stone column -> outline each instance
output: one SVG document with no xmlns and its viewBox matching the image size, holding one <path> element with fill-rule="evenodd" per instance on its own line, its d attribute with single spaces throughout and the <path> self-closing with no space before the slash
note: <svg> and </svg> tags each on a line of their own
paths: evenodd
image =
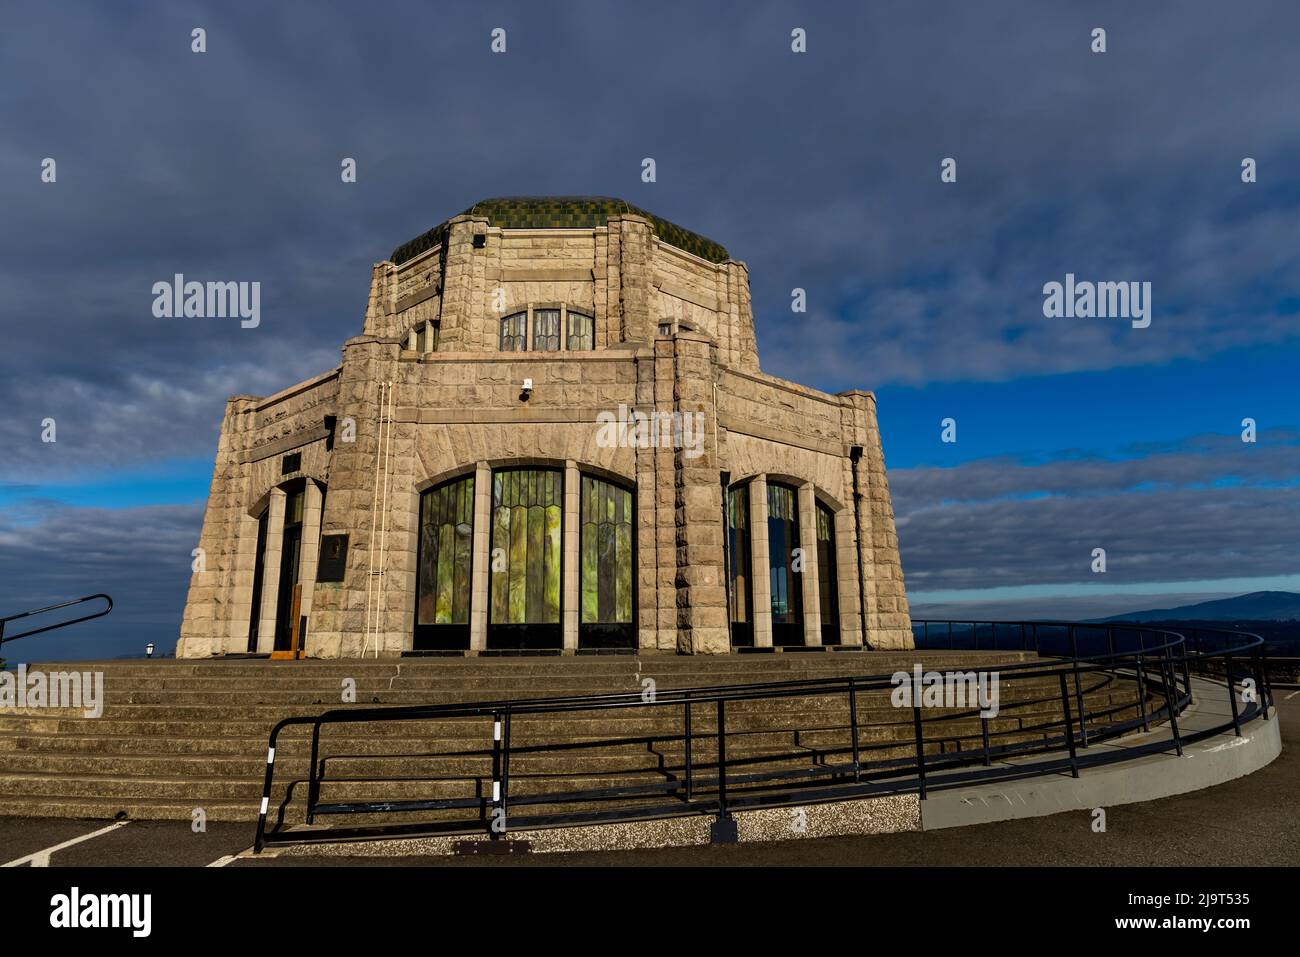
<svg viewBox="0 0 1300 957">
<path fill-rule="evenodd" d="M 799 545 L 802 551 L 802 593 L 805 646 L 821 646 L 821 616 L 819 586 L 820 572 L 818 561 L 816 529 L 816 501 L 812 483 L 804 482 L 798 487 Z"/>
<path fill-rule="evenodd" d="M 847 465 L 846 458 L 845 479 L 845 488 L 849 490 L 850 504 L 834 515 L 835 550 L 841 644 L 848 646 L 863 646 L 863 634 L 861 623 L 857 554 L 857 544 L 852 497 L 851 469 Z"/>
<path fill-rule="evenodd" d="M 220 648 L 213 647 L 213 652 L 243 653 L 248 650 L 248 642 L 253 615 L 252 596 L 256 571 L 259 518 L 244 513 L 237 518 L 238 538 L 235 544 L 232 599 L 232 613 L 228 623 L 229 627 Z M 257 614 L 260 629 L 261 611 L 259 607 Z"/>
<path fill-rule="evenodd" d="M 491 538 L 490 533 L 492 490 L 492 471 L 486 462 L 478 462 L 476 468 L 474 486 L 474 523 L 472 545 L 471 609 L 470 622 L 470 647 L 472 651 L 486 650 L 486 642 L 489 607 L 489 574 L 492 558 L 490 551 Z"/>
<path fill-rule="evenodd" d="M 772 647 L 771 587 L 769 561 L 767 490 L 766 475 L 758 475 L 749 483 L 752 563 L 753 626 L 755 647 L 766 648 Z"/>
<path fill-rule="evenodd" d="M 693 654 L 725 654 L 730 652 L 723 556 L 723 536 L 714 397 L 716 374 L 715 348 L 710 338 L 701 333 L 682 331 L 674 338 L 674 412 L 680 416 L 675 423 L 673 464 L 675 541 L 674 545 L 678 651 Z"/>
<path fill-rule="evenodd" d="M 299 613 L 301 618 L 307 620 L 310 634 L 310 616 L 319 555 L 322 507 L 322 493 L 315 481 L 308 479 L 305 488 L 303 512 L 300 576 L 301 596 Z M 300 648 L 305 650 L 306 635 L 300 635 Z"/>
<path fill-rule="evenodd" d="M 270 653 L 274 648 L 279 582 L 283 544 L 283 532 L 286 503 L 286 493 L 277 487 L 270 494 L 266 547 L 264 561 L 258 648 L 259 653 Z"/>
<path fill-rule="evenodd" d="M 563 517 L 563 537 L 562 564 L 563 574 L 561 598 L 563 647 L 566 654 L 574 653 L 578 648 L 580 613 L 579 577 L 580 565 L 580 473 L 576 462 L 568 459 L 565 464 Z"/>
</svg>

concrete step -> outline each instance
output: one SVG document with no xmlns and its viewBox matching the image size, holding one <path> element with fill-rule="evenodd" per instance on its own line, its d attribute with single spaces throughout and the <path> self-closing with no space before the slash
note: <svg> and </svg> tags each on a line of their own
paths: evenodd
<svg viewBox="0 0 1300 957">
<path fill-rule="evenodd" d="M 111 817 L 122 811 L 140 819 L 189 818 L 193 807 L 203 807 L 210 819 L 254 821 L 262 790 L 268 732 L 283 717 L 335 710 L 604 693 L 641 693 L 643 677 L 653 677 L 659 690 L 910 671 L 918 660 L 926 670 L 960 670 L 1007 661 L 1010 656 L 960 653 L 838 653 L 736 656 L 710 661 L 665 656 L 384 659 L 360 661 L 133 661 L 35 666 L 47 671 L 104 670 L 107 702 L 102 718 L 88 720 L 75 710 L 0 711 L 0 805 L 12 814 Z M 662 783 L 681 773 L 686 760 L 681 705 L 658 708 L 632 707 L 514 716 L 511 728 L 512 796 L 558 794 L 584 788 Z M 320 735 L 327 771 L 320 799 L 342 801 L 464 797 L 491 792 L 491 719 L 485 716 L 326 725 Z M 851 744 L 847 695 L 839 693 L 728 703 L 728 757 L 742 768 L 813 768 L 822 761 L 847 762 Z M 1050 678 L 1001 685 L 1001 713 L 987 724 L 995 744 L 1043 739 L 1042 727 L 1059 718 L 1059 684 Z M 915 748 L 911 711 L 892 707 L 889 690 L 858 693 L 859 747 L 864 761 L 908 757 Z M 273 807 L 288 801 L 285 820 L 300 820 L 309 755 L 309 727 L 292 726 L 279 737 Z M 970 708 L 925 711 L 925 751 L 934 756 L 983 747 L 979 721 Z M 1084 680 L 1088 711 L 1136 715 L 1133 684 L 1093 674 Z M 693 764 L 700 770 L 716 757 L 715 707 L 703 704 L 693 707 Z M 356 679 L 358 703 L 348 706 L 338 700 L 343 678 Z M 347 824 L 393 819 L 382 815 L 347 816 Z M 464 809 L 441 817 L 464 818 Z"/>
</svg>

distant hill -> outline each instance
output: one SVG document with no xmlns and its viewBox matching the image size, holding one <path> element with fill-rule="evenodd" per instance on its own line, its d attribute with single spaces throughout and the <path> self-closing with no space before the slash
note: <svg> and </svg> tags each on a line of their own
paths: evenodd
<svg viewBox="0 0 1300 957">
<path fill-rule="evenodd" d="M 1280 591 L 1261 591 L 1229 598 L 1209 601 L 1170 608 L 1137 611 L 1095 620 L 1102 622 L 1140 621 L 1144 622 L 1188 620 L 1207 621 L 1263 621 L 1300 619 L 1300 594 Z"/>
</svg>

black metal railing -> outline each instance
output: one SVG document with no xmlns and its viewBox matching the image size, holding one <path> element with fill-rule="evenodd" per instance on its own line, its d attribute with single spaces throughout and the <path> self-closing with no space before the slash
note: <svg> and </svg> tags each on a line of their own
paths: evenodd
<svg viewBox="0 0 1300 957">
<path fill-rule="evenodd" d="M 917 698 L 888 710 L 900 720 L 862 720 L 862 702 L 913 684 L 896 673 L 665 690 L 649 696 L 633 693 L 337 710 L 281 720 L 271 731 L 254 849 L 275 845 L 443 835 L 490 834 L 584 824 L 708 814 L 724 840 L 734 811 L 815 803 L 902 792 L 926 793 L 983 780 L 1064 773 L 1165 751 L 1181 753 L 1184 745 L 1269 716 L 1271 693 L 1264 663 L 1262 638 L 1249 634 L 1198 629 L 1187 635 L 1164 628 L 1060 622 L 917 622 L 917 645 L 962 650 L 967 635 L 972 649 L 1033 652 L 1036 659 L 961 667 L 959 673 L 1016 691 L 994 711 L 982 702 L 956 701 L 934 710 Z M 640 747 L 656 758 L 651 781 L 610 781 L 618 772 L 595 772 L 595 785 L 512 794 L 511 760 L 580 752 L 610 757 Z M 378 762 L 429 759 L 484 763 L 483 773 L 456 772 L 444 782 L 474 782 L 474 794 L 321 798 L 323 786 L 391 788 L 404 780 L 424 789 L 431 778 L 329 776 L 330 765 L 360 758 Z M 424 721 L 418 733 L 431 739 L 444 722 L 480 722 L 491 746 L 471 750 L 323 755 L 322 730 L 357 725 L 373 745 L 382 727 Z M 618 713 L 626 717 L 670 714 L 651 733 L 519 744 L 512 738 L 521 724 L 541 719 L 581 720 Z M 1220 680 L 1231 703 L 1231 720 L 1189 732 L 1179 727 L 1178 716 L 1193 699 L 1193 675 Z M 280 736 L 290 729 L 310 731 L 306 779 L 289 781 L 273 815 L 271 806 Z M 729 738 L 756 734 L 790 738 L 790 744 L 757 753 L 728 752 Z M 1170 734 L 1120 748 L 1094 749 L 1093 745 L 1161 722 L 1167 722 Z M 289 809 L 305 789 L 305 826 L 288 825 Z M 323 826 L 318 817 L 356 816 L 351 826 Z M 781 717 L 797 713 L 818 715 L 809 729 Z M 1019 636 L 1018 648 L 999 645 L 997 636 Z M 832 712 L 832 701 L 848 715 L 842 725 Z M 545 782 L 548 776 L 533 774 L 525 783 Z"/>
<path fill-rule="evenodd" d="M 0 644 L 84 622 L 107 615 L 113 609 L 113 602 L 109 595 L 101 593 L 71 600 L 57 604 L 27 611 L 0 618 Z M 17 634 L 5 635 L 5 627 L 9 622 L 101 599 L 105 602 L 105 608 L 94 613 L 23 632 Z"/>
</svg>

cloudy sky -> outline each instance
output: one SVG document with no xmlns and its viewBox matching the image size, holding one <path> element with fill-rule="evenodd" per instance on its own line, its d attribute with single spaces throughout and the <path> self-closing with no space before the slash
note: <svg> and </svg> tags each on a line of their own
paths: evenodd
<svg viewBox="0 0 1300 957">
<path fill-rule="evenodd" d="M 776 3 L 651 3 L 53 3 L 10 6 L 0 43 L 0 614 L 98 590 L 116 596 L 115 614 L 66 637 L 25 641 L 22 655 L 118 654 L 174 645 L 225 397 L 268 392 L 336 365 L 342 341 L 360 330 L 371 264 L 414 235 L 489 195 L 586 193 L 619 196 L 720 241 L 750 267 L 763 368 L 826 390 L 875 389 L 914 614 L 1096 615 L 1266 588 L 1300 589 L 1300 62 L 1294 55 L 1300 8 L 1292 1 Z M 262 324 L 153 317 L 151 285 L 180 272 L 191 278 L 262 282 Z M 1065 278 L 1152 283 L 1152 322 L 1043 317 L 1043 285 Z M 358 183 L 341 183 L 342 158 L 357 159 Z M 791 312 L 792 288 L 807 290 L 808 312 Z M 193 28 L 207 30 L 207 53 L 190 52 Z M 1242 183 L 1242 158 L 1257 161 L 1258 183 Z M 1091 52 L 1093 27 L 1106 28 L 1107 53 Z M 656 159 L 657 183 L 641 182 L 642 158 Z M 790 51 L 793 28 L 807 30 L 807 53 Z M 943 158 L 957 160 L 957 182 L 940 182 Z M 1257 420 L 1258 442 L 1241 442 L 1243 418 Z M 940 421 L 956 419 L 957 442 L 942 443 Z M 1107 549 L 1107 573 L 1089 570 L 1096 547 Z M 506 29 L 507 52 L 488 49 L 495 27 Z M 57 161 L 57 182 L 41 182 L 44 158 Z M 41 441 L 45 418 L 56 420 L 57 442 Z"/>
</svg>

